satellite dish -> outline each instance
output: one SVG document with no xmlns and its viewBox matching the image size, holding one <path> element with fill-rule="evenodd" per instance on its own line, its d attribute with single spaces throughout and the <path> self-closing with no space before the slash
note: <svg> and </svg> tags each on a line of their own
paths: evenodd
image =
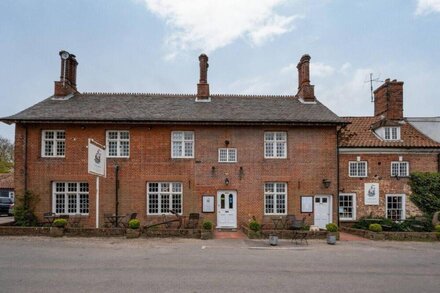
<svg viewBox="0 0 440 293">
<path fill-rule="evenodd" d="M 63 60 L 67 60 L 69 58 L 70 54 L 68 52 L 64 51 L 62 52 L 61 53 L 61 57 Z"/>
</svg>

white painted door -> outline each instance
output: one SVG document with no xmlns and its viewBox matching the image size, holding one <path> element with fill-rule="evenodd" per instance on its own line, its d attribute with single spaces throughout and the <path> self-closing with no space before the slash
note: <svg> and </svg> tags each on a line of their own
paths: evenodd
<svg viewBox="0 0 440 293">
<path fill-rule="evenodd" d="M 331 196 L 325 195 L 316 195 L 314 200 L 314 225 L 318 226 L 320 228 L 325 229 L 326 224 L 331 223 L 332 218 L 331 207 Z"/>
<path fill-rule="evenodd" d="M 217 228 L 237 228 L 237 195 L 236 191 L 218 191 L 217 196 Z"/>
</svg>

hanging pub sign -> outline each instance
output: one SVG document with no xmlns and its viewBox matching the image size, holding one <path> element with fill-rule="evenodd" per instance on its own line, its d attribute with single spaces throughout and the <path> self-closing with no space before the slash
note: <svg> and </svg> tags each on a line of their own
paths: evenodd
<svg viewBox="0 0 440 293">
<path fill-rule="evenodd" d="M 106 173 L 106 154 L 105 149 L 90 139 L 88 145 L 88 171 L 91 175 L 92 174 L 105 177 Z"/>
<path fill-rule="evenodd" d="M 367 205 L 379 205 L 379 184 L 377 183 L 365 183 L 364 188 L 364 204 Z"/>
</svg>

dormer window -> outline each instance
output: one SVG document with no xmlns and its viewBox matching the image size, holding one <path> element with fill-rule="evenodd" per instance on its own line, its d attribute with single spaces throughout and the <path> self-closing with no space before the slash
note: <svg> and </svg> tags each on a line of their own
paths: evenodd
<svg viewBox="0 0 440 293">
<path fill-rule="evenodd" d="M 384 139 L 387 140 L 391 141 L 394 140 L 400 140 L 400 127 L 384 127 Z"/>
</svg>

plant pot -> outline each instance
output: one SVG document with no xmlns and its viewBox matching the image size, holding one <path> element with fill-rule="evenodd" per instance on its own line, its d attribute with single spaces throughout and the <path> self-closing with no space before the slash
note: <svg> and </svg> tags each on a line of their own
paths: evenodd
<svg viewBox="0 0 440 293">
<path fill-rule="evenodd" d="M 328 233 L 327 236 L 327 244 L 334 245 L 336 244 L 337 237 L 336 233 Z"/>
<path fill-rule="evenodd" d="M 64 228 L 62 227 L 50 227 L 49 235 L 52 237 L 60 237 L 64 236 Z"/>
<path fill-rule="evenodd" d="M 274 235 L 269 235 L 269 244 L 272 246 L 277 246 L 278 244 L 278 236 Z"/>
<path fill-rule="evenodd" d="M 129 239 L 135 238 L 139 238 L 141 233 L 140 229 L 132 229 L 128 228 L 127 230 L 126 228 L 126 238 Z"/>
<path fill-rule="evenodd" d="M 201 239 L 204 240 L 212 239 L 213 238 L 213 234 L 212 230 L 202 230 L 201 233 Z"/>
</svg>

